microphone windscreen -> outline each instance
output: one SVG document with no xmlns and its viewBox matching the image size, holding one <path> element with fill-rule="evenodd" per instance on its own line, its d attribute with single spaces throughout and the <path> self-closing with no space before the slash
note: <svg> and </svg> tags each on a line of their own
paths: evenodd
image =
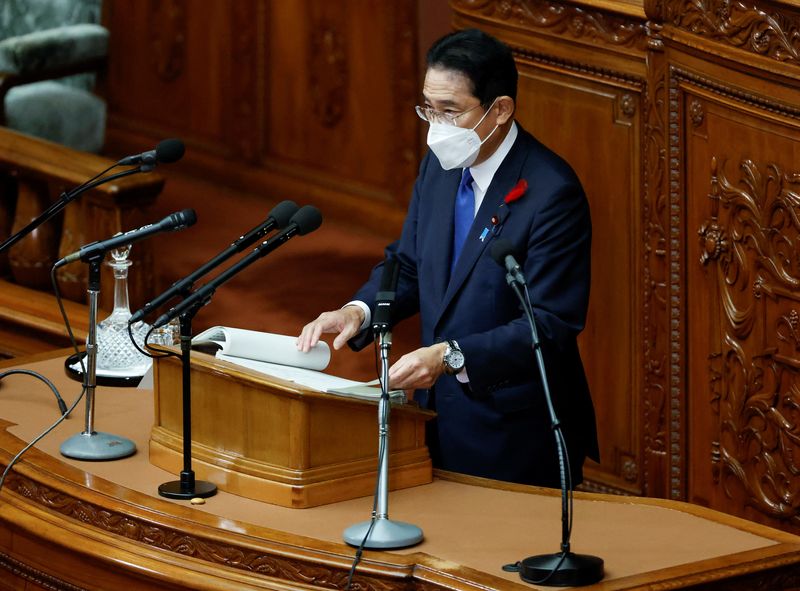
<svg viewBox="0 0 800 591">
<path fill-rule="evenodd" d="M 179 139 L 172 138 L 170 139 L 162 140 L 156 147 L 156 161 L 159 163 L 171 163 L 180 160 L 184 154 L 185 150 L 184 143 Z"/>
<path fill-rule="evenodd" d="M 514 248 L 511 242 L 505 238 L 497 238 L 492 245 L 490 251 L 490 255 L 495 262 L 502 267 L 505 267 L 505 260 L 508 255 L 514 255 Z"/>
<path fill-rule="evenodd" d="M 174 225 L 172 229 L 177 230 L 191 226 L 196 223 L 197 219 L 195 210 L 188 208 L 176 213 L 169 215 Z"/>
<path fill-rule="evenodd" d="M 319 210 L 315 206 L 306 205 L 299 209 L 291 218 L 291 222 L 297 225 L 297 230 L 299 235 L 304 235 L 314 231 L 322 224 L 322 216 Z"/>
<path fill-rule="evenodd" d="M 284 229 L 289 223 L 292 218 L 299 208 L 297 204 L 290 200 L 285 200 L 274 207 L 270 212 L 268 217 L 273 219 L 277 228 Z"/>
</svg>

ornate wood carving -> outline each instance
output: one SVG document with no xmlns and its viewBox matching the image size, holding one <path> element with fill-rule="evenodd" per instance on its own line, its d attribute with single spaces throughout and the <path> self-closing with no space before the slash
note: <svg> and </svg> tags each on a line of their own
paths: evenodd
<svg viewBox="0 0 800 591">
<path fill-rule="evenodd" d="M 698 99 L 692 99 L 689 109 L 689 113 L 692 124 L 696 127 L 700 127 L 704 120 L 705 115 L 703 105 Z"/>
<path fill-rule="evenodd" d="M 619 98 L 621 112 L 627 117 L 629 118 L 633 117 L 636 113 L 637 102 L 635 97 L 630 94 L 625 93 Z"/>
<path fill-rule="evenodd" d="M 338 589 L 345 588 L 349 572 L 346 568 L 329 567 L 322 564 L 285 557 L 276 552 L 268 553 L 187 534 L 182 531 L 150 523 L 146 521 L 100 507 L 49 488 L 11 471 L 6 479 L 5 487 L 42 506 L 93 527 L 153 547 L 206 561 L 211 563 L 277 578 L 284 581 L 325 588 Z M 406 581 L 362 575 L 357 572 L 353 580 L 353 588 L 369 591 L 387 591 L 405 587 Z M 445 589 L 441 586 L 429 584 L 429 589 Z"/>
<path fill-rule="evenodd" d="M 665 2 L 661 13 L 665 21 L 678 28 L 700 36 L 779 61 L 796 63 L 800 57 L 800 16 L 791 13 L 784 7 L 778 12 L 766 7 L 762 2 L 746 2 L 731 0 L 682 0 L 674 2 Z"/>
<path fill-rule="evenodd" d="M 459 11 L 468 11 L 531 28 L 536 28 L 561 37 L 567 35 L 575 39 L 595 44 L 644 49 L 648 43 L 644 23 L 635 22 L 630 19 L 595 10 L 589 10 L 573 5 L 549 1 L 517 0 L 508 0 L 501 2 L 490 0 L 456 0 L 452 3 Z"/>
<path fill-rule="evenodd" d="M 684 218 L 682 176 L 680 152 L 680 134 L 683 125 L 677 75 L 674 68 L 669 68 L 668 109 L 669 133 L 668 137 L 669 165 L 668 171 L 669 193 L 668 259 L 669 263 L 668 302 L 670 327 L 669 332 L 669 441 L 670 445 L 669 462 L 669 498 L 685 499 L 685 435 L 683 421 L 685 410 L 685 393 L 684 316 L 684 273 L 682 264 L 684 247 L 682 231 Z"/>
<path fill-rule="evenodd" d="M 785 172 L 777 163 L 759 164 L 747 159 L 740 162 L 740 177 L 729 181 L 723 164 L 715 158 L 712 162 L 711 190 L 712 216 L 703 226 L 701 237 L 705 249 L 701 264 L 714 264 L 722 324 L 718 336 L 719 362 L 712 365 L 712 376 L 722 375 L 711 402 L 719 422 L 719 465 L 714 474 L 729 498 L 736 498 L 736 490 L 744 491 L 748 502 L 766 514 L 796 524 L 800 523 L 800 364 L 799 308 L 800 268 L 800 172 Z M 713 255 L 707 256 L 710 239 L 714 244 Z"/>
<path fill-rule="evenodd" d="M 155 68 L 159 78 L 166 82 L 172 81 L 178 78 L 184 71 L 186 59 L 186 25 L 187 11 L 186 0 L 150 0 L 148 14 L 148 25 L 151 62 Z"/>
<path fill-rule="evenodd" d="M 57 579 L 50 575 L 21 562 L 1 552 L 0 553 L 0 569 L 4 569 L 13 577 L 17 580 L 36 585 L 40 588 L 52 591 L 87 591 L 85 588 L 76 586 Z"/>
<path fill-rule="evenodd" d="M 666 113 L 667 88 L 666 73 L 663 52 L 653 54 L 652 73 L 645 88 L 643 150 L 644 185 L 641 212 L 644 232 L 643 289 L 642 321 L 643 325 L 643 365 L 644 369 L 642 402 L 643 464 L 642 468 L 645 493 L 650 495 L 667 496 L 668 492 L 663 484 L 663 472 L 668 454 L 668 434 L 666 420 L 669 387 L 668 374 L 668 354 L 669 314 L 667 292 L 668 269 L 667 264 L 669 213 L 667 206 Z"/>
</svg>

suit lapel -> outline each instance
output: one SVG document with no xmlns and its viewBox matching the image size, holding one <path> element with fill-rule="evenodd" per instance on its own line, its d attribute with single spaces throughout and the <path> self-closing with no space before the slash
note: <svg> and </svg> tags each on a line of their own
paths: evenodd
<svg viewBox="0 0 800 591">
<path fill-rule="evenodd" d="M 499 227 L 509 213 L 509 208 L 502 201 L 519 179 L 526 152 L 520 148 L 523 133 L 520 134 L 511 150 L 495 174 L 483 200 L 466 240 L 449 282 L 446 286 L 440 307 L 435 319 L 437 323 L 470 274 L 481 255 L 494 238 L 492 218 L 497 215 Z M 452 250 L 453 220 L 452 204 L 455 197 L 456 184 L 450 206 L 448 231 L 450 243 L 448 253 Z M 447 277 L 447 266 L 443 275 Z M 449 265 L 449 255 L 445 264 Z"/>
</svg>

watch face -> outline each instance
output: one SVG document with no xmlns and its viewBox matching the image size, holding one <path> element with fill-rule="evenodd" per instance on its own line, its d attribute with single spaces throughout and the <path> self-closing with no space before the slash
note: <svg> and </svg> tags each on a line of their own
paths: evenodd
<svg viewBox="0 0 800 591">
<path fill-rule="evenodd" d="M 452 369 L 456 371 L 460 370 L 464 365 L 465 361 L 463 353 L 459 350 L 455 349 L 451 349 L 446 357 L 446 362 L 448 366 Z"/>
</svg>

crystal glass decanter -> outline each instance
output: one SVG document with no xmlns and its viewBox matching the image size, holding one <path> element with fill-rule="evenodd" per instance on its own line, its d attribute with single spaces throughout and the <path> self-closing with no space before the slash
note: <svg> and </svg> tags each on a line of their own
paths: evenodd
<svg viewBox="0 0 800 591">
<path fill-rule="evenodd" d="M 111 260 L 105 262 L 114 270 L 114 309 L 110 316 L 97 324 L 97 370 L 110 370 L 128 375 L 144 375 L 151 361 L 148 357 L 139 352 L 131 341 L 128 329 L 128 321 L 131 316 L 128 297 L 128 269 L 132 264 L 128 259 L 131 245 L 110 251 Z M 144 349 L 144 339 L 151 326 L 143 322 L 137 322 L 130 328 L 138 346 Z"/>
</svg>

